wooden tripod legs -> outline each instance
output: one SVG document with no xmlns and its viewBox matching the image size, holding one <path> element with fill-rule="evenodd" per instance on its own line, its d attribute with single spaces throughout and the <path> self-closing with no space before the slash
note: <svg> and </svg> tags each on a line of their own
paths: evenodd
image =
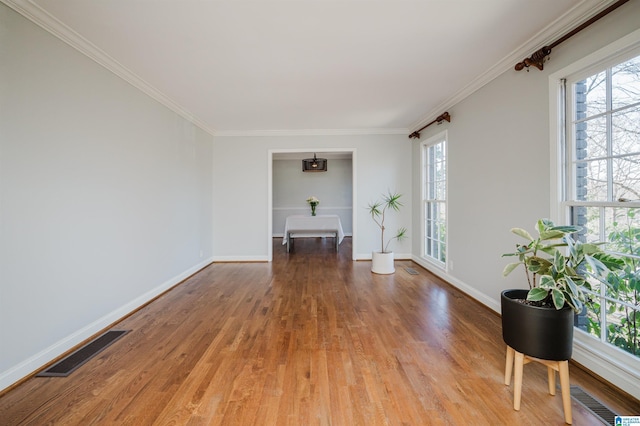
<svg viewBox="0 0 640 426">
<path fill-rule="evenodd" d="M 555 371 L 559 372 L 565 420 L 566 424 L 572 424 L 572 417 L 568 360 L 558 361 L 546 360 L 530 357 L 516 351 L 507 345 L 506 357 L 505 378 L 505 385 L 510 385 L 512 372 L 514 372 L 514 410 L 518 411 L 520 409 L 523 371 L 523 366 L 531 361 L 538 362 L 547 366 L 549 393 L 554 396 L 556 392 L 556 378 Z"/>
</svg>

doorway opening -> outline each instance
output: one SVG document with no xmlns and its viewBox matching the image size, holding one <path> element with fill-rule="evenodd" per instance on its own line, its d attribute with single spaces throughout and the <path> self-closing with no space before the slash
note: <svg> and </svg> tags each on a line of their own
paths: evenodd
<svg viewBox="0 0 640 426">
<path fill-rule="evenodd" d="M 356 176 L 357 166 L 355 149 L 349 148 L 324 149 L 274 149 L 268 151 L 268 245 L 268 260 L 273 261 L 273 247 L 272 240 L 283 232 L 284 224 L 287 215 L 304 213 L 308 207 L 304 202 L 308 197 L 315 196 L 320 199 L 319 214 L 326 213 L 340 215 L 346 236 L 351 236 L 351 258 L 355 261 L 355 256 L 357 220 L 354 207 L 357 203 Z M 313 157 L 314 153 L 328 160 L 328 171 L 321 173 L 303 173 L 301 164 L 304 158 Z"/>
</svg>

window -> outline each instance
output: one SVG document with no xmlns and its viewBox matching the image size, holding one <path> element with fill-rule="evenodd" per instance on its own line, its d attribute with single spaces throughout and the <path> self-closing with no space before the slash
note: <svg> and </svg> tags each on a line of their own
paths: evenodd
<svg viewBox="0 0 640 426">
<path fill-rule="evenodd" d="M 422 257 L 432 261 L 444 267 L 446 259 L 446 168 L 446 131 L 428 140 L 422 144 L 422 200 L 423 234 Z"/>
<path fill-rule="evenodd" d="M 594 282 L 590 300 L 583 313 L 577 319 L 577 327 L 605 344 L 610 345 L 636 357 L 640 357 L 640 57 L 637 51 L 568 78 L 566 83 L 567 105 L 565 161 L 563 173 L 565 177 L 563 211 L 572 223 L 583 228 L 577 238 L 583 241 L 607 241 L 605 249 L 623 256 L 626 264 L 625 270 L 610 277 L 608 286 Z"/>
</svg>

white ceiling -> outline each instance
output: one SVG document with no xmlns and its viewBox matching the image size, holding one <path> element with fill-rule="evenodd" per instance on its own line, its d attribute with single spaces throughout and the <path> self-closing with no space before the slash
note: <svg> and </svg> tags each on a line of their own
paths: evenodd
<svg viewBox="0 0 640 426">
<path fill-rule="evenodd" d="M 272 131 L 355 131 L 404 132 L 430 121 L 461 98 L 508 69 L 541 46 L 547 44 L 607 5 L 611 0 L 275 0 L 248 1 L 234 0 L 1 0 L 206 129 L 217 134 Z"/>
</svg>

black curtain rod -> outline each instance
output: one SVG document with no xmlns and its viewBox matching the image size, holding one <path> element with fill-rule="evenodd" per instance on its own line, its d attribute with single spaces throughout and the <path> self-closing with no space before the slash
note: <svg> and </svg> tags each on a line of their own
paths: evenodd
<svg viewBox="0 0 640 426">
<path fill-rule="evenodd" d="M 410 134 L 408 138 L 420 138 L 420 134 L 419 132 L 423 130 L 429 126 L 437 122 L 439 124 L 441 124 L 443 120 L 444 121 L 450 122 L 451 118 L 449 113 L 448 112 L 444 112 L 444 113 L 437 117 L 436 119 Z"/>
<path fill-rule="evenodd" d="M 525 68 L 528 70 L 531 64 L 540 70 L 543 70 L 543 65 L 546 57 L 550 55 L 553 48 L 584 29 L 590 25 L 629 1 L 630 0 L 618 0 L 618 1 L 591 18 L 551 44 L 543 47 L 521 62 L 515 65 L 515 70 L 519 71 Z"/>
</svg>

